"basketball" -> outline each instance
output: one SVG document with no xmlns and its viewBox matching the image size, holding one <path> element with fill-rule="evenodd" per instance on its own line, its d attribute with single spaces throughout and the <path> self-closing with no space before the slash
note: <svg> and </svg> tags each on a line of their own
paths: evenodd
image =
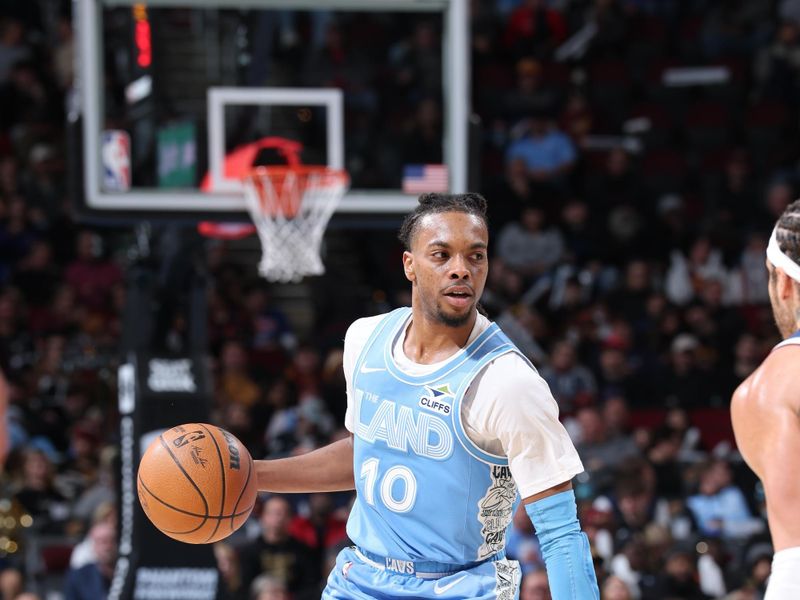
<svg viewBox="0 0 800 600">
<path fill-rule="evenodd" d="M 252 511 L 257 495 L 257 488 L 253 460 L 248 451 L 234 435 L 216 426 L 202 423 L 190 423 L 174 427 L 159 435 L 148 447 L 140 462 L 137 479 L 138 497 L 145 513 L 152 523 L 167 536 L 183 542 L 195 544 L 213 543 L 230 535 L 244 523 Z"/>
</svg>

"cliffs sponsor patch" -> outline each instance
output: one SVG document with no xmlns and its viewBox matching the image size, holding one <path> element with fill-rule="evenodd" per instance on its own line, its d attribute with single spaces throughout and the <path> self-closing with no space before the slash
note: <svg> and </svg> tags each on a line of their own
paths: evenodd
<svg viewBox="0 0 800 600">
<path fill-rule="evenodd" d="M 454 396 L 449 387 L 449 383 L 438 386 L 425 386 L 427 392 L 419 399 L 419 406 L 427 410 L 439 413 L 446 416 L 450 416 L 452 409 L 452 401 Z"/>
</svg>

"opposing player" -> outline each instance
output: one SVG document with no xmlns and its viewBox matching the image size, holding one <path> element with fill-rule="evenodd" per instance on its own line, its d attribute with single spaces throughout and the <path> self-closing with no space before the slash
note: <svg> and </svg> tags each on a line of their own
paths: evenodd
<svg viewBox="0 0 800 600">
<path fill-rule="evenodd" d="M 765 600 L 800 598 L 800 520 L 797 515 L 797 508 L 800 504 L 800 478 L 796 477 L 800 464 L 800 379 L 797 375 L 797 366 L 800 362 L 800 226 L 800 201 L 796 201 L 787 207 L 774 228 L 767 249 L 767 268 L 769 272 L 769 295 L 776 324 L 784 340 L 776 346 L 763 362 L 735 391 L 731 406 L 733 426 L 737 444 L 745 460 L 762 481 L 765 489 L 769 526 L 775 551 L 771 575 Z"/>
<path fill-rule="evenodd" d="M 348 394 L 346 425 L 353 435 L 309 454 L 282 460 L 256 462 L 260 490 L 282 492 L 358 490 L 346 530 L 355 546 L 341 551 L 322 597 L 328 599 L 407 598 L 516 599 L 520 575 L 518 564 L 505 558 L 505 531 L 521 495 L 539 538 L 554 600 L 588 600 L 599 597 L 588 541 L 580 528 L 570 479 L 583 470 L 578 456 L 558 417 L 557 407 L 545 382 L 497 326 L 478 313 L 477 306 L 488 274 L 486 201 L 477 194 L 451 195 L 427 194 L 402 225 L 399 237 L 405 245 L 403 269 L 412 286 L 412 306 L 354 322 L 346 333 L 344 362 Z"/>
</svg>

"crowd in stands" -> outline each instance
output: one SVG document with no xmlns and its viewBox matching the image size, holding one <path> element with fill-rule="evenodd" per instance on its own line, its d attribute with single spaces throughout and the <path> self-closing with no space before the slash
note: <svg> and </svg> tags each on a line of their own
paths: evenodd
<svg viewBox="0 0 800 600">
<path fill-rule="evenodd" d="M 472 106 L 481 124 L 479 189 L 489 200 L 492 235 L 491 270 L 482 306 L 529 356 L 549 385 L 587 469 L 574 483 L 604 600 L 704 599 L 756 600 L 763 597 L 772 559 L 763 491 L 736 451 L 727 410 L 731 394 L 778 341 L 766 291 L 765 250 L 771 227 L 799 189 L 800 2 L 640 0 L 472 0 Z M 116 370 L 126 293 L 125 232 L 104 230 L 75 221 L 67 182 L 66 105 L 72 80 L 74 45 L 68 3 L 27 2 L 0 10 L 0 420 L 7 432 L 0 460 L 0 600 L 41 600 L 48 575 L 58 571 L 65 599 L 103 598 L 115 556 Z M 349 319 L 408 302 L 408 290 L 401 278 L 398 244 L 381 244 L 398 276 L 355 307 L 315 323 L 315 337 L 302 332 L 270 297 L 270 288 L 233 265 L 224 243 L 209 244 L 209 334 L 215 381 L 214 420 L 241 438 L 255 458 L 288 456 L 342 437 L 345 399 L 341 344 Z M 404 114 L 383 133 L 396 136 L 395 151 L 441 160 L 441 74 L 437 69 L 441 30 L 426 21 L 409 30 L 386 58 L 395 76 L 374 96 L 347 61 L 347 37 L 380 27 L 327 16 L 309 30 L 288 28 L 275 44 L 296 45 L 297 36 L 314 35 L 305 63 L 345 89 L 355 142 L 381 146 L 386 141 L 369 135 L 380 115 Z M 264 600 L 317 598 L 333 557 L 347 540 L 344 528 L 350 496 L 320 494 L 300 497 L 264 496 L 246 527 L 215 547 L 223 598 Z M 550 598 L 533 526 L 521 510 L 509 530 L 508 553 L 523 564 L 522 600 Z M 674 85 L 676 67 L 721 68 L 725 77 Z M 64 550 L 32 563 L 25 552 L 45 538 L 63 541 Z M 366 185 L 373 165 L 350 165 Z"/>
</svg>

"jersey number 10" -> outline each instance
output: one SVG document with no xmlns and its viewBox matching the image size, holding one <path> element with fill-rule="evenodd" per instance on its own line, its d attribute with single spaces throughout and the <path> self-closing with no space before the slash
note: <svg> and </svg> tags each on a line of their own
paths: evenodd
<svg viewBox="0 0 800 600">
<path fill-rule="evenodd" d="M 414 505 L 417 492 L 417 482 L 415 476 L 409 468 L 401 465 L 397 465 L 388 469 L 381 478 L 379 490 L 382 503 L 391 511 L 399 513 L 408 512 Z M 360 475 L 360 479 L 366 480 L 363 488 L 365 501 L 371 506 L 375 506 L 375 489 L 379 476 L 379 469 L 380 459 L 372 457 L 365 460 L 362 464 Z M 402 493 L 397 497 L 394 492 L 395 483 L 402 480 Z"/>
</svg>

